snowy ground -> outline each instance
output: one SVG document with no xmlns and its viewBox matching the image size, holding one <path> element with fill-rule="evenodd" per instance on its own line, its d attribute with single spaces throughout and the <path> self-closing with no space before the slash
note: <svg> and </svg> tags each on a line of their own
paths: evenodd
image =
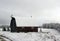
<svg viewBox="0 0 60 41">
<path fill-rule="evenodd" d="M 35 32 L 23 33 L 24 32 L 16 33 L 6 32 L 0 31 L 0 35 L 2 35 L 3 36 L 3 40 L 4 39 L 7 41 L 60 41 L 60 33 L 57 31 L 53 29 L 42 29 L 42 32 Z"/>
</svg>

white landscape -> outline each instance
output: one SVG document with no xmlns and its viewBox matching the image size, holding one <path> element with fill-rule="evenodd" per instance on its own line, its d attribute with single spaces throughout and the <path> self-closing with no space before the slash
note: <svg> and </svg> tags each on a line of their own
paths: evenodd
<svg viewBox="0 0 60 41">
<path fill-rule="evenodd" d="M 57 30 L 51 29 L 42 29 L 41 28 L 42 32 L 41 31 L 37 32 L 30 32 L 26 33 L 22 32 L 18 33 L 15 32 L 13 33 L 6 31 L 0 31 L 0 37 L 2 34 L 3 37 L 2 38 L 7 41 L 60 41 L 60 34 Z M 1 41 L 1 38 L 0 40 Z"/>
<path fill-rule="evenodd" d="M 60 32 L 57 31 L 60 31 L 60 0 L 0 0 L 0 26 L 2 26 L 0 32 L 0 41 L 60 41 Z M 15 32 L 10 32 L 13 31 L 12 29 L 16 30 L 16 31 L 18 30 L 14 29 L 15 27 L 15 26 L 20 27 L 19 26 L 21 27 L 28 26 L 26 27 L 31 26 L 29 27 L 37 26 L 37 27 L 43 26 L 41 28 L 42 29 L 37 32 L 30 32 L 26 33 L 22 32 L 19 31 L 19 33 Z M 15 23 L 15 22 L 11 22 L 12 15 L 13 17 L 14 15 L 16 19 L 16 26 Z M 5 29 L 5 27 L 4 25 L 8 25 L 8 27 L 6 27 L 8 29 L 5 31 L 3 31 L 2 28 Z M 47 28 L 53 28 L 51 29 L 45 29 Z M 44 25 L 42 26 L 42 24 L 46 24 Z M 11 25 L 12 23 L 14 26 Z M 10 29 L 8 28 L 12 28 Z M 8 30 L 12 30 L 10 31 Z M 56 23 L 58 24 L 55 24 Z"/>
</svg>

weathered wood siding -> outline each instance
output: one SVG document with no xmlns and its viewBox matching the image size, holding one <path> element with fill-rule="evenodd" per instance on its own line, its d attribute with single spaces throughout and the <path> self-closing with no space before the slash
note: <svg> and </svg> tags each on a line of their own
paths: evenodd
<svg viewBox="0 0 60 41">
<path fill-rule="evenodd" d="M 38 27 L 16 27 L 17 32 L 38 32 Z"/>
</svg>

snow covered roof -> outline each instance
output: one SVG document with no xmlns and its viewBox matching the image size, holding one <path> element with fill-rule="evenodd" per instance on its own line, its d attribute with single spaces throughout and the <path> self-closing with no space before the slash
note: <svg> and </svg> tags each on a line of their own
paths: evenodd
<svg viewBox="0 0 60 41">
<path fill-rule="evenodd" d="M 38 22 L 37 18 L 29 17 L 17 17 L 13 16 L 15 17 L 17 26 L 39 26 L 38 23 Z"/>
</svg>

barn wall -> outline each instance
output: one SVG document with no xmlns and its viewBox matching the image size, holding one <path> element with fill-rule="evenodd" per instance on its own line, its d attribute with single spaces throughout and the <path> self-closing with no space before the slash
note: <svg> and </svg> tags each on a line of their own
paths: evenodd
<svg viewBox="0 0 60 41">
<path fill-rule="evenodd" d="M 38 32 L 38 27 L 16 27 L 17 32 Z"/>
</svg>

